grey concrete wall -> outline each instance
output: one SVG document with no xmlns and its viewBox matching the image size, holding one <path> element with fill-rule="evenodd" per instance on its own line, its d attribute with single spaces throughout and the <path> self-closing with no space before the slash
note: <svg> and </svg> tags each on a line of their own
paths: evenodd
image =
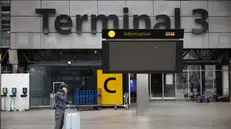
<svg viewBox="0 0 231 129">
<path fill-rule="evenodd" d="M 185 39 L 184 48 L 231 48 L 231 1 L 222 1 L 218 0 L 208 1 L 199 0 L 189 1 L 158 1 L 154 0 L 144 1 L 133 0 L 121 1 L 122 0 L 117 1 L 113 0 L 109 1 L 83 0 L 58 0 L 54 1 L 48 0 L 11 0 L 11 48 L 14 49 L 76 49 L 97 48 L 101 48 L 101 23 L 98 24 L 97 29 L 97 34 L 93 36 L 90 32 L 90 19 L 83 26 L 83 33 L 79 35 L 75 33 L 75 15 L 78 14 L 106 14 L 104 15 L 113 14 L 120 16 L 120 29 L 123 25 L 122 17 L 123 15 L 123 7 L 129 7 L 129 15 L 138 14 L 148 14 L 152 19 L 152 27 L 156 23 L 155 16 L 159 14 L 166 14 L 171 16 L 171 20 L 172 28 L 174 28 L 174 8 L 179 7 L 181 8 L 181 21 L 182 26 L 185 30 Z M 35 14 L 35 8 L 56 8 L 56 15 L 63 14 L 67 14 L 71 16 L 73 20 L 72 34 L 65 36 L 57 33 L 54 28 L 54 17 L 50 18 L 50 33 L 47 35 L 41 33 L 42 29 L 42 19 L 40 15 Z M 209 22 L 209 30 L 207 33 L 200 35 L 191 34 L 192 28 L 200 28 L 200 26 L 196 25 L 194 21 L 195 17 L 192 16 L 192 9 L 202 8 L 205 9 L 209 12 L 208 24 Z M 130 20 L 130 28 L 133 28 L 132 20 Z M 144 23 L 141 23 L 140 28 L 144 28 Z M 108 28 L 112 28 L 111 23 Z"/>
</svg>

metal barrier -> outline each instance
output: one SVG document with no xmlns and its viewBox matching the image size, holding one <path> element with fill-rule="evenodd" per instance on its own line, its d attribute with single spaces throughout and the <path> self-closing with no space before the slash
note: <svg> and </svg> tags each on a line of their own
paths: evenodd
<svg viewBox="0 0 231 129">
<path fill-rule="evenodd" d="M 87 107 L 94 107 L 98 109 L 101 109 L 102 101 L 102 93 L 101 88 L 100 88 L 96 90 L 80 90 L 77 88 L 76 87 L 75 96 L 75 103 L 78 111 L 80 109 L 78 108 Z"/>
</svg>

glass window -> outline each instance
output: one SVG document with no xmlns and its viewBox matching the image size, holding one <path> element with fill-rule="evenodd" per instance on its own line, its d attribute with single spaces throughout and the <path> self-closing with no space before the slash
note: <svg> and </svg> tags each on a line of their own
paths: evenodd
<svg viewBox="0 0 231 129">
<path fill-rule="evenodd" d="M 6 2 L 2 2 L 1 4 L 0 2 L 1 14 L 1 27 L 0 25 L 1 33 L 0 38 L 1 40 L 0 45 L 5 47 L 9 47 L 10 45 L 10 4 Z"/>
</svg>

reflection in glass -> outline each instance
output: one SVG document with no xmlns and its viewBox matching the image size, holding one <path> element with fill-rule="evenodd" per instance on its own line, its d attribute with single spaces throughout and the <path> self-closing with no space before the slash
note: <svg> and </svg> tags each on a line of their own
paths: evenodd
<svg viewBox="0 0 231 129">
<path fill-rule="evenodd" d="M 161 73 L 159 74 L 151 74 L 151 97 L 162 97 L 162 91 L 163 93 L 162 84 L 162 74 Z"/>
<path fill-rule="evenodd" d="M 190 65 L 188 66 L 189 74 L 189 92 L 193 95 L 203 94 L 202 93 L 202 89 L 201 74 L 201 69 L 200 65 Z"/>
<path fill-rule="evenodd" d="M 182 100 L 187 98 L 189 92 L 188 91 L 188 80 L 187 71 L 179 74 L 176 74 L 176 83 L 177 93 L 177 97 L 176 95 L 177 100 Z"/>
<path fill-rule="evenodd" d="M 188 65 L 188 69 L 186 70 L 184 70 L 184 72 L 180 74 L 176 74 L 176 78 L 177 94 L 177 99 L 185 99 L 187 95 L 188 96 L 202 94 L 202 84 L 204 84 L 203 94 L 206 96 L 211 96 L 214 94 L 216 94 L 216 69 L 215 65 L 205 65 L 204 70 L 202 70 L 200 65 Z M 202 76 L 202 75 L 203 72 L 206 75 Z M 203 83 L 202 81 L 202 77 L 203 77 L 204 81 Z"/>
<path fill-rule="evenodd" d="M 216 89 L 215 82 L 216 77 L 215 74 L 215 66 L 213 65 L 206 65 L 205 68 L 205 86 L 204 95 L 207 96 L 213 96 L 211 95 L 215 94 L 215 87 Z"/>
<path fill-rule="evenodd" d="M 51 66 L 53 67 L 45 66 L 31 66 L 30 69 L 30 91 L 31 95 L 30 102 L 30 106 L 50 105 L 50 95 L 53 91 L 53 82 L 65 82 L 68 86 L 68 100 L 74 102 L 75 98 L 74 96 L 75 92 L 76 87 L 77 88 L 85 90 L 95 90 L 95 82 L 93 76 L 93 72 L 91 67 L 84 67 L 64 66 Z"/>
<path fill-rule="evenodd" d="M 172 74 L 165 74 L 165 80 L 164 93 L 164 97 L 175 97 L 175 85 L 173 79 L 174 79 L 174 75 Z"/>
</svg>

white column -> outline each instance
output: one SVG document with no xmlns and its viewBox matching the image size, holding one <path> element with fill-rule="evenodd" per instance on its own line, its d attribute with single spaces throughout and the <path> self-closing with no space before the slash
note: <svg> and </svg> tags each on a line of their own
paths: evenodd
<svg viewBox="0 0 231 129">
<path fill-rule="evenodd" d="M 148 111 L 149 105 L 149 100 L 148 96 L 149 98 L 148 92 L 149 94 L 148 89 L 148 85 L 149 87 L 148 82 L 149 84 L 148 74 L 137 74 L 137 112 L 136 110 L 137 115 L 141 116 L 144 115 L 145 112 Z"/>
<path fill-rule="evenodd" d="M 228 73 L 228 66 L 222 66 L 222 83 L 223 91 L 223 95 L 229 94 L 229 79 L 228 76 L 229 78 Z"/>
</svg>

